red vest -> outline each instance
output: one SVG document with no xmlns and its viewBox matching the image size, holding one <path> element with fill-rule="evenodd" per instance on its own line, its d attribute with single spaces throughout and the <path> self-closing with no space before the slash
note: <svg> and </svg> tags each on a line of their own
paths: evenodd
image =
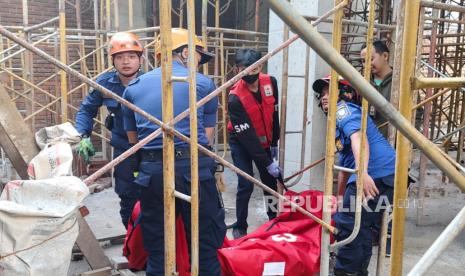
<svg viewBox="0 0 465 276">
<path fill-rule="evenodd" d="M 268 148 L 271 146 L 273 125 L 273 116 L 275 101 L 271 80 L 269 75 L 260 73 L 259 76 L 259 87 L 262 100 L 259 104 L 252 93 L 248 88 L 245 81 L 241 79 L 236 84 L 229 93 L 237 96 L 249 117 L 261 144 L 263 148 Z M 228 124 L 228 130 L 231 132 L 235 132 L 230 121 Z"/>
</svg>

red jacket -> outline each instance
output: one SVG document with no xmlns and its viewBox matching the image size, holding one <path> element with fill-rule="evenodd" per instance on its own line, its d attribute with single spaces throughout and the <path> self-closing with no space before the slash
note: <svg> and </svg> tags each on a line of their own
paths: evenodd
<svg viewBox="0 0 465 276">
<path fill-rule="evenodd" d="M 238 97 L 241 103 L 248 115 L 258 138 L 263 148 L 268 148 L 271 146 L 273 125 L 273 116 L 275 101 L 271 80 L 269 75 L 260 73 L 259 76 L 259 87 L 262 100 L 260 104 L 258 102 L 250 90 L 249 90 L 245 81 L 241 80 L 237 82 L 230 92 Z M 228 131 L 234 131 L 232 124 L 229 121 L 228 126 Z"/>
</svg>

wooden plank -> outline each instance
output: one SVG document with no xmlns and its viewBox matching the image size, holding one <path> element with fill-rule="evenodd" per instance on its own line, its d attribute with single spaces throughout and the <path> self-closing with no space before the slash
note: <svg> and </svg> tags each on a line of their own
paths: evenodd
<svg viewBox="0 0 465 276">
<path fill-rule="evenodd" d="M 86 259 L 88 263 L 92 269 L 98 269 L 106 267 L 111 267 L 111 264 L 108 258 L 105 254 L 94 234 L 85 220 L 78 211 L 77 217 L 79 225 L 79 234 L 76 243 Z"/>
<path fill-rule="evenodd" d="M 15 104 L 11 100 L 8 94 L 0 82 L 0 145 L 3 149 L 20 177 L 23 179 L 28 179 L 27 169 L 27 165 L 31 159 L 39 153 L 39 150 L 35 142 L 34 135 L 27 124 L 23 120 L 22 116 L 18 111 Z"/>
<path fill-rule="evenodd" d="M 105 268 L 96 269 L 94 270 L 81 273 L 81 276 L 108 276 L 112 275 L 112 268 L 110 267 L 103 267 Z"/>
<path fill-rule="evenodd" d="M 118 270 L 121 276 L 137 276 L 137 274 L 133 273 L 131 270 L 127 269 L 120 269 L 122 270 Z"/>
<path fill-rule="evenodd" d="M 123 256 L 113 256 L 112 258 L 111 256 L 112 268 L 118 270 L 128 269 L 128 260 Z"/>
</svg>

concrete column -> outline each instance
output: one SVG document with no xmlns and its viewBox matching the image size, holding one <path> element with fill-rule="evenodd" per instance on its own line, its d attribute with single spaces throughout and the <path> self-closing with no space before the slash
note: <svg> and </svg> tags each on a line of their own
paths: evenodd
<svg viewBox="0 0 465 276">
<path fill-rule="evenodd" d="M 289 58 L 289 75 L 287 100 L 288 104 L 286 127 L 287 131 L 302 131 L 303 109 L 305 103 L 308 106 L 305 151 L 305 160 L 304 164 L 308 164 L 320 158 L 325 155 L 326 123 L 326 117 L 318 106 L 318 102 L 315 99 L 312 84 L 315 79 L 329 74 L 329 68 L 325 62 L 312 51 L 310 53 L 309 83 L 308 100 L 304 103 L 304 79 L 296 76 L 304 75 L 305 71 L 306 44 L 299 40 L 290 45 Z M 286 176 L 300 170 L 300 160 L 302 147 L 300 134 L 286 134 L 285 157 L 285 163 L 284 168 Z M 305 173 L 298 183 L 292 189 L 298 191 L 309 189 L 323 190 L 324 162 Z M 320 15 L 332 8 L 332 1 L 316 0 L 292 0 L 292 5 L 304 15 L 309 16 L 315 16 Z M 283 40 L 283 32 L 284 24 L 274 12 L 270 11 L 269 30 L 269 50 L 276 48 Z M 282 54 L 278 54 L 268 62 L 268 73 L 277 78 L 279 88 L 281 91 L 282 68 Z M 328 40 L 330 40 L 331 25 L 324 23 L 319 26 L 319 30 L 328 34 Z"/>
</svg>

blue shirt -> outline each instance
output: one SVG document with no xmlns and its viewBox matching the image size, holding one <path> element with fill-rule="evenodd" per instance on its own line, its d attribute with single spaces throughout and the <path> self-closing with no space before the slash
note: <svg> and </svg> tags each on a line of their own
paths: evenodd
<svg viewBox="0 0 465 276">
<path fill-rule="evenodd" d="M 99 90 L 92 89 L 80 105 L 80 108 L 76 115 L 76 128 L 79 133 L 90 136 L 93 128 L 93 120 L 96 116 L 100 107 L 105 104 L 109 112 L 114 114 L 113 123 L 113 127 L 111 131 L 111 139 L 110 143 L 113 147 L 121 149 L 128 149 L 129 147 L 128 139 L 124 129 L 123 116 L 120 104 L 115 100 L 102 94 Z M 120 82 L 117 71 L 111 71 L 104 74 L 97 78 L 96 82 L 120 96 L 122 96 L 126 87 Z"/>
<path fill-rule="evenodd" d="M 339 157 L 340 165 L 348 168 L 355 169 L 355 161 L 351 146 L 350 136 L 361 129 L 361 107 L 351 103 L 340 101 L 337 106 L 336 121 L 336 144 L 339 144 Z M 369 151 L 368 174 L 374 179 L 380 178 L 394 174 L 395 170 L 395 152 L 392 147 L 382 135 L 377 128 L 369 116 L 367 119 L 367 128 L 366 133 L 369 146 Z M 356 174 L 352 174 L 347 183 L 356 182 Z"/>
<path fill-rule="evenodd" d="M 162 121 L 162 83 L 161 79 L 162 73 L 161 68 L 156 68 L 131 82 L 124 93 L 124 98 L 158 119 Z M 217 119 L 218 98 L 215 97 L 204 105 L 197 109 L 198 129 L 198 143 L 204 145 L 208 145 L 208 140 L 205 133 L 205 127 L 215 127 Z M 159 128 L 159 127 L 142 116 L 123 106 L 125 131 L 137 131 L 139 140 L 143 139 Z M 173 82 L 173 105 L 174 117 L 189 108 L 189 86 L 187 82 Z M 197 101 L 203 98 L 216 89 L 215 85 L 212 80 L 202 74 L 197 73 L 196 79 L 197 91 Z M 175 129 L 186 136 L 190 137 L 190 122 L 189 116 L 175 124 Z M 179 62 L 173 61 L 172 75 L 182 77 L 188 76 L 189 70 Z M 162 134 L 144 146 L 144 149 L 160 149 L 163 147 Z M 179 138 L 175 137 L 175 146 L 185 146 L 186 142 L 180 140 Z"/>
</svg>

